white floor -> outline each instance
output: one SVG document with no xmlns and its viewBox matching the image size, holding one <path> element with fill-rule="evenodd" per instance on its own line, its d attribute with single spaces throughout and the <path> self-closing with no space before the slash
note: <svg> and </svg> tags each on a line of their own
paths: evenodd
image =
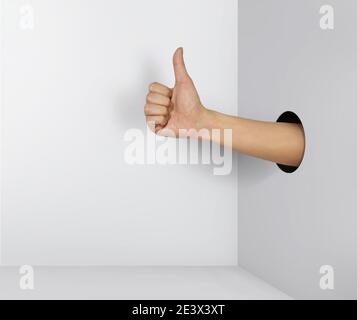
<svg viewBox="0 0 357 320">
<path fill-rule="evenodd" d="M 110 267 L 106 268 L 100 267 L 96 268 L 92 267 L 73 268 L 41 267 L 35 268 L 35 275 L 34 279 L 35 287 L 34 291 L 24 291 L 19 288 L 20 273 L 18 268 L 2 267 L 0 271 L 0 299 L 115 299 L 123 299 L 150 300 L 165 299 L 170 300 L 174 299 L 181 300 L 222 300 L 275 299 L 291 299 L 290 297 L 273 287 L 240 268 L 228 267 L 211 268 L 153 267 Z"/>
</svg>

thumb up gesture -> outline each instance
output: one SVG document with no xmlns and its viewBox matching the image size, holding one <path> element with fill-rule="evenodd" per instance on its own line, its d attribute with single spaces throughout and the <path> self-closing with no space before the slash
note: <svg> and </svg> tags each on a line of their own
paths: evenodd
<svg viewBox="0 0 357 320">
<path fill-rule="evenodd" d="M 145 112 L 147 122 L 149 126 L 156 134 L 164 136 L 178 136 L 180 128 L 188 130 L 193 129 L 198 130 L 200 126 L 200 120 L 203 116 L 206 110 L 201 103 L 199 96 L 194 84 L 187 71 L 184 60 L 183 53 L 183 48 L 176 49 L 173 59 L 173 68 L 175 79 L 175 85 L 173 89 L 159 83 L 152 83 L 149 87 L 149 92 L 146 99 Z"/>
</svg>

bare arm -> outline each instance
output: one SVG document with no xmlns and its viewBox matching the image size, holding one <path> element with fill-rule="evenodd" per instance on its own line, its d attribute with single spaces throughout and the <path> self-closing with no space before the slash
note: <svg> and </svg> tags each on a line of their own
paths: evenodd
<svg viewBox="0 0 357 320">
<path fill-rule="evenodd" d="M 173 61 L 176 82 L 173 89 L 158 83 L 154 83 L 150 85 L 145 107 L 145 114 L 148 123 L 154 124 L 153 129 L 157 134 L 165 136 L 179 136 L 180 130 L 196 130 L 207 129 L 211 131 L 215 129 L 232 129 L 232 148 L 242 153 L 288 166 L 299 166 L 304 155 L 305 143 L 304 131 L 301 125 L 288 123 L 265 122 L 245 119 L 238 117 L 226 115 L 209 110 L 203 106 L 195 86 L 186 69 L 183 57 L 183 49 L 179 48 L 175 53 Z M 222 133 L 219 140 L 214 142 L 222 144 L 227 144 Z M 210 135 L 211 140 L 216 139 Z"/>
<path fill-rule="evenodd" d="M 244 154 L 273 162 L 296 167 L 300 165 L 304 154 L 305 146 L 305 140 L 304 131 L 302 125 L 289 123 L 266 122 L 246 119 L 238 117 L 230 116 L 213 111 L 207 110 L 203 115 L 200 122 L 200 128 L 215 129 L 232 129 L 232 148 Z M 213 141 L 217 143 L 226 144 L 223 139 L 224 135 L 222 133 L 220 141 Z"/>
</svg>

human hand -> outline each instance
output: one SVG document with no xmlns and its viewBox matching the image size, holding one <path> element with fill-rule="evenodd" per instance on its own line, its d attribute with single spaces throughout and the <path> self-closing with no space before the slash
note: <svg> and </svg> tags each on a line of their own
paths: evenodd
<svg viewBox="0 0 357 320">
<path fill-rule="evenodd" d="M 173 59 L 175 78 L 175 85 L 173 89 L 159 83 L 152 83 L 149 88 L 149 92 L 146 101 L 145 110 L 146 120 L 151 130 L 159 135 L 179 137 L 179 130 L 199 130 L 201 121 L 206 111 L 205 107 L 201 104 L 200 98 L 193 82 L 186 69 L 183 56 L 183 48 L 178 48 L 175 53 Z"/>
</svg>

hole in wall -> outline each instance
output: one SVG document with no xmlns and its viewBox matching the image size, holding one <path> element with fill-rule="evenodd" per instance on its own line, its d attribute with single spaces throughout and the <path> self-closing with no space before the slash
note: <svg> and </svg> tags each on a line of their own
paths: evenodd
<svg viewBox="0 0 357 320">
<path fill-rule="evenodd" d="M 299 117 L 295 113 L 291 111 L 286 111 L 288 112 L 284 112 L 278 119 L 277 122 L 299 124 L 303 126 L 302 122 Z M 300 164 L 300 165 L 296 167 L 294 166 L 290 166 L 281 164 L 277 164 L 278 166 L 283 172 L 288 173 L 294 173 L 300 166 L 302 162 L 302 160 Z"/>
</svg>

